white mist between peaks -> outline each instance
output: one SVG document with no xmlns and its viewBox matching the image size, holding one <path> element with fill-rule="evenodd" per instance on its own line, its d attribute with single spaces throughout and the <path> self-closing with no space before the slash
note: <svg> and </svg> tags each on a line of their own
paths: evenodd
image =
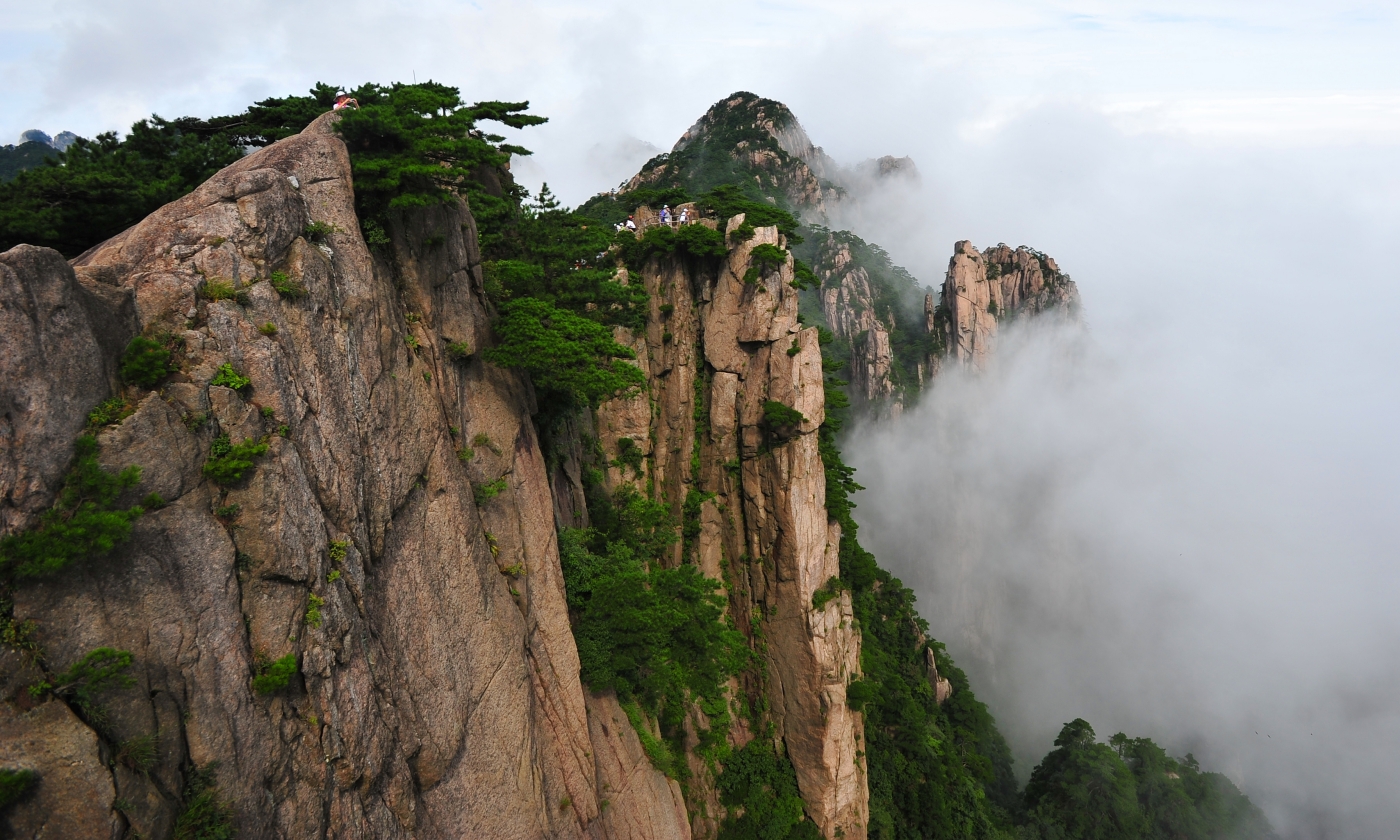
<svg viewBox="0 0 1400 840">
<path fill-rule="evenodd" d="M 1354 329 L 1340 328 L 1328 306 L 1251 309 L 1237 285 L 1206 262 L 1193 264 L 1214 282 L 1215 300 L 1166 300 L 1152 317 L 1095 322 L 1093 280 L 1079 280 L 1091 326 L 1087 330 L 1021 323 L 1002 331 L 992 364 L 982 373 L 948 369 L 920 403 L 895 420 L 853 429 L 843 447 L 865 490 L 856 497 L 862 543 L 919 595 L 920 611 L 968 674 L 1013 746 L 1023 781 L 1065 722 L 1083 716 L 1104 740 L 1116 731 L 1153 738 L 1176 756 L 1192 750 L 1206 768 L 1226 772 L 1266 811 L 1286 836 L 1377 837 L 1400 821 L 1392 787 L 1400 772 L 1400 616 L 1393 599 L 1400 586 L 1400 537 L 1393 526 L 1400 501 L 1400 396 L 1394 369 L 1396 338 L 1369 333 L 1377 324 L 1342 317 Z M 1309 259 L 1301 258 L 1298 276 L 1280 277 L 1281 296 L 1306 279 Z M 1357 270 L 1357 262 L 1344 261 L 1332 282 Z M 1361 282 L 1349 294 L 1366 295 L 1378 285 Z M 1190 272 L 1190 258 L 1164 259 Z"/>
</svg>

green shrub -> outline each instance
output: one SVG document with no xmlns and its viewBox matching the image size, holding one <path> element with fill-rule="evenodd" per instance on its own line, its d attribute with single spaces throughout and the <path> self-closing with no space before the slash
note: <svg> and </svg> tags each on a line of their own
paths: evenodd
<svg viewBox="0 0 1400 840">
<path fill-rule="evenodd" d="M 228 435 L 224 433 L 214 440 L 211 446 L 211 455 L 204 465 L 203 474 L 216 484 L 223 485 L 231 484 L 241 479 L 246 471 L 254 466 L 254 458 L 265 453 L 269 445 L 263 440 L 248 439 L 238 444 L 232 444 Z"/>
<path fill-rule="evenodd" d="M 271 694 L 285 689 L 297 671 L 297 656 L 293 653 L 272 662 L 263 663 L 259 664 L 257 673 L 253 679 L 253 688 L 258 694 L 265 695 Z"/>
<path fill-rule="evenodd" d="M 300 300 L 308 294 L 306 287 L 300 283 L 292 279 L 283 271 L 273 271 L 270 277 L 270 282 L 273 288 L 281 297 L 292 300 Z"/>
<path fill-rule="evenodd" d="M 118 473 L 109 473 L 99 465 L 97 440 L 89 434 L 76 440 L 74 461 L 52 508 L 39 516 L 37 525 L 29 530 L 0 538 L 0 570 L 22 578 L 46 576 L 60 571 L 75 561 L 101 556 L 130 538 L 132 521 L 146 512 L 139 506 L 123 510 L 115 506 L 120 493 L 140 482 L 141 469 L 132 465 Z"/>
<path fill-rule="evenodd" d="M 623 360 L 635 358 L 635 353 L 614 341 L 610 328 L 565 309 L 559 309 L 542 300 L 522 298 L 501 305 L 502 315 L 496 326 L 501 344 L 482 353 L 485 359 L 502 367 L 526 369 L 537 388 L 552 391 L 575 404 L 596 406 L 605 399 L 635 393 L 643 388 L 646 380 L 641 370 Z"/>
<path fill-rule="evenodd" d="M 413 334 L 408 334 L 404 336 L 404 343 L 412 350 L 417 350 L 421 346 L 419 341 Z"/>
<path fill-rule="evenodd" d="M 158 733 L 151 733 L 124 740 L 117 747 L 114 758 L 119 763 L 136 772 L 148 774 L 157 762 Z"/>
<path fill-rule="evenodd" d="M 609 498 L 592 492 L 589 507 L 594 529 L 560 531 L 560 556 L 584 681 L 595 690 L 614 689 L 624 703 L 633 700 L 657 720 L 673 754 L 685 754 L 685 716 L 692 703 L 700 703 L 710 717 L 711 728 L 701 734 L 700 754 L 713 758 L 722 748 L 729 721 L 724 684 L 748 662 L 751 654 L 743 637 L 725 615 L 725 599 L 717 593 L 719 582 L 705 578 L 693 564 L 665 569 L 663 561 L 677 537 L 675 520 L 665 505 L 649 500 L 627 485 Z"/>
<path fill-rule="evenodd" d="M 120 374 L 124 381 L 140 387 L 151 389 L 159 385 L 170 372 L 169 364 L 171 353 L 169 349 L 158 341 L 142 336 L 137 336 L 131 340 L 124 352 L 120 365 Z"/>
<path fill-rule="evenodd" d="M 745 283 L 753 283 L 770 272 L 784 265 L 787 257 L 787 252 L 773 245 L 764 243 L 754 247 L 750 255 L 750 267 L 746 272 L 743 279 Z"/>
<path fill-rule="evenodd" d="M 37 780 L 37 775 L 34 771 L 27 769 L 16 769 L 0 768 L 0 811 L 20 800 L 32 787 Z"/>
<path fill-rule="evenodd" d="M 807 419 L 801 412 L 778 401 L 769 400 L 764 403 L 763 422 L 772 431 L 792 430 Z"/>
<path fill-rule="evenodd" d="M 237 504 L 232 504 L 219 507 L 215 509 L 214 513 L 216 517 L 223 519 L 233 520 L 238 518 L 241 513 L 241 506 Z"/>
<path fill-rule="evenodd" d="M 209 385 L 227 387 L 236 391 L 240 391 L 251 384 L 251 380 L 237 372 L 230 363 L 226 362 L 219 367 L 215 375 L 210 381 Z"/>
<path fill-rule="evenodd" d="M 222 280 L 208 280 L 201 289 L 201 294 L 209 301 L 233 300 L 240 305 L 246 306 L 251 302 L 246 291 L 235 287 L 231 282 Z"/>
<path fill-rule="evenodd" d="M 794 259 L 794 279 L 790 285 L 799 290 L 806 290 L 819 288 L 821 284 L 819 279 L 809 266 L 801 260 Z"/>
<path fill-rule="evenodd" d="M 113 397 L 102 402 L 88 414 L 88 425 L 94 429 L 118 423 L 135 412 L 137 406 L 122 397 Z"/>
<path fill-rule="evenodd" d="M 310 593 L 308 599 L 308 604 L 305 615 L 305 623 L 314 629 L 318 629 L 322 626 L 323 618 L 321 607 L 325 604 L 324 600 L 314 593 Z"/>
<path fill-rule="evenodd" d="M 364 85 L 354 91 L 360 109 L 343 111 L 335 127 L 350 147 L 357 213 L 367 242 L 374 248 L 387 247 L 390 211 L 453 202 L 460 191 L 466 192 L 482 234 L 482 247 L 487 253 L 506 232 L 493 229 L 514 215 L 511 199 L 483 188 L 477 176 L 483 171 L 504 169 L 511 155 L 528 155 L 528 149 L 500 143 L 505 138 L 476 129 L 480 121 L 491 120 L 517 129 L 543 123 L 544 118 L 523 113 L 529 103 L 480 102 L 469 106 L 462 101 L 458 89 L 432 82 L 410 84 Z"/>
<path fill-rule="evenodd" d="M 503 476 L 495 480 L 483 485 L 473 488 L 473 496 L 475 503 L 479 506 L 494 498 L 506 489 L 508 485 L 507 479 Z"/>
<path fill-rule="evenodd" d="M 340 231 L 337 227 L 330 223 L 319 221 L 313 221 L 306 225 L 303 230 L 303 235 L 307 240 L 318 243 L 322 243 L 328 239 L 330 235 Z"/>
<path fill-rule="evenodd" d="M 220 791 L 213 779 L 218 763 L 212 763 L 192 772 L 184 793 L 184 808 L 175 821 L 174 840 L 232 840 L 236 836 L 233 821 L 234 816 L 232 806 L 221 798 Z"/>
<path fill-rule="evenodd" d="M 826 603 L 839 596 L 840 592 L 847 588 L 839 577 L 833 576 L 828 580 L 824 586 L 816 590 L 812 597 L 812 608 L 818 611 L 822 610 Z"/>
<path fill-rule="evenodd" d="M 125 673 L 134 661 L 131 652 L 104 647 L 92 650 L 63 673 L 30 686 L 28 690 L 31 696 L 38 697 L 51 693 L 66 700 L 79 709 L 90 721 L 104 718 L 98 699 L 99 694 L 110 689 L 134 686 L 136 681 Z"/>
<path fill-rule="evenodd" d="M 270 337 L 276 335 L 278 332 L 278 328 L 274 323 L 269 321 L 260 326 L 259 329 L 260 334 Z"/>
<path fill-rule="evenodd" d="M 627 467 L 632 470 L 634 477 L 641 478 L 643 474 L 642 466 L 645 457 L 643 451 L 632 438 L 624 437 L 619 439 L 617 443 L 618 451 L 618 456 L 611 464 L 620 468 Z"/>
<path fill-rule="evenodd" d="M 350 544 L 349 540 L 330 541 L 328 551 L 328 555 L 330 560 L 335 563 L 342 563 L 346 558 Z"/>
<path fill-rule="evenodd" d="M 803 801 L 798 789 L 795 770 L 787 757 L 776 754 L 771 736 L 762 736 L 753 739 L 742 749 L 732 754 L 723 762 L 724 766 L 716 781 L 721 802 L 728 808 L 729 814 L 721 825 L 718 840 L 816 840 L 822 836 L 814 823 L 805 818 Z"/>
<path fill-rule="evenodd" d="M 467 342 L 461 341 L 449 341 L 446 346 L 446 350 L 448 357 L 456 361 L 464 361 L 470 358 L 473 354 L 472 348 Z"/>
<path fill-rule="evenodd" d="M 730 236 L 737 242 L 745 242 L 751 240 L 755 234 L 755 226 L 746 220 L 737 226 L 730 232 Z"/>
</svg>

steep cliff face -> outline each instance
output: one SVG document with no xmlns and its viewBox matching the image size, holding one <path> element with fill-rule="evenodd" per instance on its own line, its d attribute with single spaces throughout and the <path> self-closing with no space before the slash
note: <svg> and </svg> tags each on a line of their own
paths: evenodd
<svg viewBox="0 0 1400 840">
<path fill-rule="evenodd" d="M 53 251 L 21 247 L 2 256 L 4 460 L 0 491 L 6 532 L 20 531 L 53 501 L 87 410 L 111 393 L 125 398 L 133 413 L 96 431 L 104 465 L 144 469 L 129 503 L 157 492 L 166 502 L 137 520 L 131 541 L 106 557 L 13 588 L 13 622 L 35 621 L 39 659 L 4 648 L 1 762 L 39 771 L 37 792 L 6 815 L 17 836 L 170 836 L 199 770 L 208 769 L 242 836 L 683 837 L 712 834 L 723 815 L 709 770 L 699 763 L 690 798 L 652 766 L 615 698 L 585 690 L 565 604 L 555 527 L 586 522 L 578 478 L 583 439 L 596 435 L 605 450 L 630 437 L 645 453 L 642 476 L 611 470 L 608 484 L 633 481 L 675 505 L 700 495 L 700 531 L 675 552 L 725 582 L 731 611 L 763 662 L 733 687 L 764 706 L 779 753 L 791 760 L 808 813 L 826 836 L 863 837 L 868 816 L 859 715 L 845 703 L 846 683 L 859 676 L 859 643 L 848 595 L 813 601 L 839 570 L 815 431 L 823 421 L 823 379 L 816 330 L 799 327 L 792 259 L 745 284 L 755 246 L 785 246 L 777 229 L 761 227 L 716 264 L 653 256 L 639 274 L 653 301 L 645 332 L 618 336 L 635 347 L 651 393 L 608 403 L 562 436 L 573 441 L 549 473 L 536 435 L 529 382 L 479 360 L 493 341 L 472 217 L 464 203 L 418 212 L 394 227 L 393 261 L 374 255 L 359 237 L 347 153 L 328 118 L 228 168 L 196 191 L 68 265 Z M 51 697 L 35 706 L 25 689 L 103 645 L 132 652 L 135 688 L 104 693 L 100 715 Z M 119 383 L 114 363 L 129 338 L 140 333 L 174 349 L 175 372 L 154 392 Z M 215 484 L 202 469 L 219 439 L 268 445 L 241 480 Z M 258 694 L 252 679 L 289 654 L 299 666 L 285 691 Z M 155 757 L 139 771 L 114 757 L 140 738 L 153 738 Z M 774 429 L 764 410 L 773 401 L 801 412 L 799 424 Z M 250 381 L 245 387 L 218 377 L 226 364 Z M 739 747 L 755 734 L 741 722 L 731 736 Z"/>
<path fill-rule="evenodd" d="M 731 237 L 729 255 L 715 267 L 675 256 L 651 258 L 640 273 L 655 307 L 637 351 L 650 385 L 651 422 L 643 404 L 605 404 L 598 413 L 599 440 L 609 454 L 620 436 L 630 436 L 647 450 L 646 481 L 679 512 L 686 498 L 700 499 L 698 536 L 678 550 L 708 575 L 724 580 L 733 618 L 767 662 L 742 687 L 767 702 L 782 750 L 792 761 L 807 811 L 826 836 L 864 837 L 868 816 L 859 716 L 844 702 L 847 683 L 859 676 L 859 636 L 853 624 L 849 594 L 815 605 L 813 596 L 839 573 L 837 557 L 840 529 L 828 520 L 825 504 L 825 475 L 815 435 L 824 418 L 823 376 L 816 329 L 800 327 L 792 257 L 751 284 L 744 282 L 754 247 L 787 245 L 775 227 L 758 227 L 748 242 Z M 764 409 L 772 401 L 800 412 L 803 419 L 792 428 L 773 429 Z M 736 230 L 745 218 L 727 219 L 727 231 Z M 736 732 L 736 747 L 748 739 L 743 728 Z M 615 468 L 610 481 L 630 480 Z"/>
<path fill-rule="evenodd" d="M 1079 318 L 1079 300 L 1077 288 L 1069 276 L 1060 271 L 1054 260 L 1025 246 L 1012 249 L 1002 243 L 981 253 L 968 241 L 959 241 L 950 261 L 938 308 L 933 311 L 930 328 L 939 331 L 949 356 L 979 369 L 985 365 L 1000 322 L 1020 316 L 1053 312 L 1070 319 Z"/>
<path fill-rule="evenodd" d="M 18 247 L 3 259 L 5 466 L 0 481 L 7 530 L 19 529 L 52 499 L 86 410 L 113 386 L 110 367 L 131 329 L 175 346 L 179 369 L 159 391 L 123 390 L 136 412 L 98 434 L 104 463 L 145 469 L 132 500 L 156 491 L 167 503 L 137 520 L 131 543 L 99 560 L 13 590 L 13 620 L 31 620 L 50 674 L 103 645 L 131 651 L 136 688 L 103 694 L 104 715 L 81 720 L 57 698 L 28 710 L 23 687 L 39 680 L 35 664 L 7 648 L 0 729 L 26 736 L 0 739 L 0 762 L 39 771 L 38 790 L 7 815 L 16 836 L 169 836 L 194 769 L 210 767 L 241 836 L 522 837 L 688 836 L 676 786 L 642 765 L 635 732 L 589 721 L 608 714 L 607 698 L 584 699 L 559 570 L 550 484 L 530 416 L 532 394 L 524 379 L 475 360 L 448 357 L 448 340 L 479 350 L 492 342 L 471 215 L 463 203 L 418 214 L 394 231 L 396 262 L 374 258 L 359 236 L 346 151 L 327 116 L 292 138 L 241 160 L 191 194 L 68 266 L 52 252 Z M 269 446 L 243 480 L 220 487 L 200 471 L 217 436 Z M 300 666 L 287 690 L 265 696 L 252 690 L 252 676 L 290 653 Z M 120 744 L 154 735 L 155 755 L 144 773 L 112 760 Z M 243 389 L 210 384 L 226 362 L 252 381 Z M 282 297 L 269 280 L 274 274 L 306 295 Z M 242 300 L 210 300 L 219 283 Z"/>
</svg>

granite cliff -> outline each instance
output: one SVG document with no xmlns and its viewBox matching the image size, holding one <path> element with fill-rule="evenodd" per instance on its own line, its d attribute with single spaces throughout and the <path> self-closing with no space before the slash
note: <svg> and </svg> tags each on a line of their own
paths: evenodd
<svg viewBox="0 0 1400 840">
<path fill-rule="evenodd" d="M 1075 304 L 1074 285 L 1038 252 L 958 245 L 939 302 L 879 249 L 848 233 L 811 227 L 804 252 L 777 226 L 691 208 L 724 244 L 715 260 L 662 251 L 615 267 L 623 282 L 646 291 L 645 327 L 613 330 L 647 380 L 645 392 L 575 411 L 544 430 L 530 377 L 482 358 L 499 340 L 473 213 L 465 199 L 395 215 L 386 244 L 367 246 L 357 214 L 350 156 L 328 113 L 300 133 L 240 159 L 191 193 L 68 263 L 55 251 L 22 245 L 0 255 L 0 536 L 31 529 L 63 494 L 76 438 L 90 433 L 106 469 L 141 468 L 118 506 L 143 506 L 127 543 L 58 577 L 13 582 L 4 592 L 0 677 L 0 763 L 36 772 L 35 790 L 0 816 L 16 837 L 173 837 L 196 802 L 226 802 L 239 837 L 713 838 L 734 813 L 719 789 L 716 767 L 694 750 L 708 715 L 690 710 L 685 774 L 655 760 L 656 723 L 584 684 L 561 568 L 559 529 L 588 526 L 590 474 L 609 492 L 628 486 L 668 507 L 682 531 L 667 560 L 713 577 L 756 663 L 731 681 L 733 749 L 764 738 L 792 769 L 805 825 L 825 837 L 863 838 L 873 817 L 867 739 L 861 627 L 852 587 L 889 615 L 931 716 L 964 681 L 937 654 L 899 585 L 864 570 L 846 501 L 832 499 L 831 371 L 846 366 L 858 408 L 895 411 L 949 359 L 980 364 L 1000 318 Z M 839 171 L 780 104 L 739 94 L 718 105 L 632 184 L 639 191 L 761 168 L 786 206 L 816 215 L 839 196 Z M 130 685 L 81 702 L 62 678 L 105 647 L 130 652 Z M 137 335 L 171 351 L 169 379 L 145 388 L 118 374 L 123 350 Z M 809 254 L 820 288 L 803 290 L 797 256 Z M 234 475 L 210 467 L 232 450 L 248 457 Z M 258 689 L 285 662 L 284 691 Z M 635 206 L 643 231 L 658 226 L 653 207 Z"/>
</svg>

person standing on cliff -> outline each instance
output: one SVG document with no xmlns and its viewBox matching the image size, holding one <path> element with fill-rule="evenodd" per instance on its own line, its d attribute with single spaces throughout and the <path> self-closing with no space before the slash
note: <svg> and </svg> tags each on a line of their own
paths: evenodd
<svg viewBox="0 0 1400 840">
<path fill-rule="evenodd" d="M 357 110 L 359 106 L 357 100 L 345 93 L 341 93 L 336 96 L 333 106 L 333 111 L 338 111 L 351 106 Z"/>
<path fill-rule="evenodd" d="M 671 217 L 669 205 L 663 205 L 659 218 L 661 225 L 669 225 Z"/>
<path fill-rule="evenodd" d="M 686 225 L 689 221 L 689 207 L 683 207 L 680 214 L 679 223 L 681 225 Z"/>
<path fill-rule="evenodd" d="M 625 226 L 628 231 L 634 232 L 637 230 L 637 226 L 633 218 L 633 216 L 629 215 L 625 223 Z"/>
</svg>

